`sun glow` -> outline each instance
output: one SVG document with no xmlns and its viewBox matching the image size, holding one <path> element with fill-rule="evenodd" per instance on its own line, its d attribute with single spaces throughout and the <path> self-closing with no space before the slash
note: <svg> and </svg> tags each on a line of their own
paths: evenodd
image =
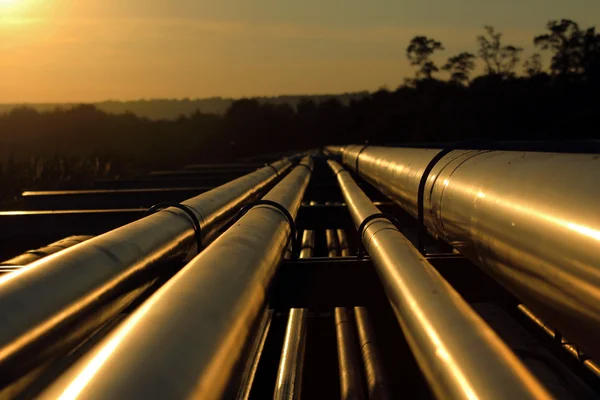
<svg viewBox="0 0 600 400">
<path fill-rule="evenodd" d="M 0 7 L 7 6 L 13 6 L 18 4 L 19 2 L 20 4 L 20 0 L 0 0 Z"/>
</svg>

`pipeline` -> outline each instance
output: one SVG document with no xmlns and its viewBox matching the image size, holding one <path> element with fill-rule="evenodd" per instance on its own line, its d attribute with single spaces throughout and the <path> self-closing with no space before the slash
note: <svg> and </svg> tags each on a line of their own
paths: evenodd
<svg viewBox="0 0 600 400">
<path fill-rule="evenodd" d="M 290 310 L 277 376 L 275 389 L 273 397 L 275 400 L 294 399 L 301 399 L 301 394 L 302 378 L 304 363 L 304 357 L 306 342 L 306 329 L 308 313 L 308 309 L 298 308 L 294 308 Z M 300 258 L 312 258 L 315 241 L 314 231 L 310 230 L 305 230 L 302 236 Z"/>
<path fill-rule="evenodd" d="M 86 235 L 80 235 L 78 236 L 71 236 L 35 250 L 30 250 L 20 255 L 0 263 L 0 267 L 11 266 L 24 266 L 32 263 L 38 260 L 61 251 L 91 239 L 94 236 Z"/>
<path fill-rule="evenodd" d="M 600 156 L 595 154 L 568 154 L 475 150 L 454 150 L 439 160 L 430 172 L 424 189 L 423 216 L 427 229 L 453 246 L 514 294 L 536 314 L 581 346 L 591 357 L 600 358 L 600 266 L 600 214 L 597 210 L 597 200 L 600 196 Z M 341 148 L 329 148 L 329 152 L 342 157 L 344 163 L 380 190 L 416 217 L 419 182 L 427 166 L 441 150 L 353 146 Z"/>
<path fill-rule="evenodd" d="M 495 333 L 389 221 L 383 218 L 375 218 L 367 223 L 361 234 L 361 240 L 372 259 L 393 309 L 418 363 L 437 398 L 469 399 L 551 398 L 544 388 Z M 355 226 L 360 227 L 365 219 L 379 212 L 350 176 L 339 164 L 330 160 L 329 165 L 335 173 Z M 481 367 L 485 359 L 485 368 Z"/>
<path fill-rule="evenodd" d="M 202 232 L 196 232 L 188 214 L 176 208 L 169 208 L 87 241 L 77 246 L 44 258 L 17 271 L 0 277 L 0 318 L 2 325 L 0 332 L 0 386 L 5 389 L 0 396 L 9 396 L 33 378 L 27 374 L 38 372 L 54 360 L 63 355 L 130 304 L 156 281 L 157 277 L 174 272 L 198 252 L 198 233 L 201 233 L 202 245 L 208 244 L 218 235 L 219 231 L 235 214 L 241 205 L 257 198 L 282 174 L 292 166 L 287 158 L 182 203 L 196 216 Z"/>
<path fill-rule="evenodd" d="M 272 205 L 261 204 L 254 207 L 164 285 L 127 319 L 93 351 L 78 362 L 41 395 L 41 399 L 103 398 L 161 398 L 178 399 L 191 398 L 214 399 L 221 398 L 254 324 L 265 304 L 267 291 L 287 248 L 292 229 L 284 213 Z M 312 160 L 305 159 L 263 198 L 276 202 L 288 211 L 291 217 L 295 218 L 312 171 Z"/>
<path fill-rule="evenodd" d="M 365 307 L 354 307 L 354 314 L 358 333 L 359 343 L 362 355 L 367 384 L 368 398 L 371 400 L 387 400 L 392 398 L 387 378 L 375 337 L 374 331 L 368 311 Z"/>
</svg>

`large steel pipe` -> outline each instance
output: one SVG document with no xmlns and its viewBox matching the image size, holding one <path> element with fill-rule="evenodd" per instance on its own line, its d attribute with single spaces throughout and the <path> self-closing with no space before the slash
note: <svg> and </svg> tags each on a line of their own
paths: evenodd
<svg viewBox="0 0 600 400">
<path fill-rule="evenodd" d="M 465 399 L 550 398 L 549 394 L 495 333 L 395 227 L 386 219 L 376 218 L 366 224 L 361 239 L 373 262 L 403 331 L 420 367 L 437 398 Z M 380 212 L 360 189 L 349 174 L 333 161 L 328 162 L 335 172 L 355 225 L 359 227 L 366 218 Z"/>
<path fill-rule="evenodd" d="M 31 264 L 13 273 L 0 277 L 0 320 L 2 324 L 0 331 L 0 384 L 6 387 L 20 379 L 22 384 L 24 374 L 61 355 L 127 306 L 164 271 L 179 266 L 198 252 L 196 238 L 190 216 L 176 208 L 169 208 Z M 275 180 L 278 172 L 287 171 L 291 165 L 290 161 L 282 160 L 183 203 L 194 213 L 200 222 L 203 243 L 209 243 L 245 202 L 258 198 Z"/>
<path fill-rule="evenodd" d="M 249 211 L 162 287 L 94 350 L 79 362 L 40 396 L 46 399 L 135 399 L 154 398 L 183 399 L 188 398 L 213 399 L 222 398 L 251 329 L 265 304 L 266 293 L 287 248 L 291 230 L 284 213 L 270 205 L 258 205 Z M 295 217 L 310 177 L 312 162 L 306 159 L 303 165 L 297 167 L 263 198 L 279 203 Z"/>
<path fill-rule="evenodd" d="M 511 291 L 536 313 L 578 344 L 593 356 L 600 359 L 600 268 L 600 215 L 597 204 L 600 197 L 600 156 L 593 154 L 569 154 L 467 150 L 454 150 L 441 159 L 429 174 L 424 193 L 424 220 L 428 229 L 452 245 Z M 427 165 L 439 151 L 435 149 L 404 149 L 379 147 L 349 146 L 342 151 L 344 163 L 353 169 L 358 165 L 358 173 L 412 214 L 416 215 L 419 182 Z"/>
</svg>

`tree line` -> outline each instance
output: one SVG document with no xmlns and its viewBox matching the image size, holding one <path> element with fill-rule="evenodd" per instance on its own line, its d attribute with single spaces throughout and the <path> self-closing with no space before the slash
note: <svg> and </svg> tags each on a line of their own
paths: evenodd
<svg viewBox="0 0 600 400">
<path fill-rule="evenodd" d="M 377 144 L 462 140 L 475 137 L 499 140 L 526 140 L 598 138 L 598 120 L 600 77 L 600 36 L 593 27 L 582 28 L 572 20 L 549 21 L 545 31 L 533 38 L 533 46 L 550 54 L 550 65 L 544 69 L 539 52 L 522 61 L 523 49 L 505 42 L 501 33 L 487 25 L 477 39 L 479 50 L 452 55 L 444 64 L 437 65 L 432 57 L 444 48 L 442 41 L 422 35 L 413 38 L 406 49 L 407 60 L 415 69 L 415 75 L 395 90 L 383 88 L 369 95 L 354 98 L 345 104 L 334 98 L 322 101 L 304 100 L 295 105 L 266 103 L 253 98 L 234 101 L 224 115 L 197 112 L 174 120 L 153 121 L 128 113 L 112 116 L 87 105 L 41 113 L 27 108 L 17 109 L 0 116 L 0 176 L 3 187 L 17 185 L 9 179 L 22 175 L 28 176 L 20 180 L 31 186 L 46 186 L 58 180 L 75 180 L 78 171 L 87 171 L 77 181 L 85 182 L 96 177 L 114 177 L 139 168 L 167 168 L 187 163 L 230 161 L 261 154 L 320 147 L 329 144 L 366 142 Z M 474 77 L 475 63 L 478 58 L 485 64 L 484 75 Z M 440 71 L 449 71 L 450 79 L 445 81 L 437 78 Z"/>
</svg>

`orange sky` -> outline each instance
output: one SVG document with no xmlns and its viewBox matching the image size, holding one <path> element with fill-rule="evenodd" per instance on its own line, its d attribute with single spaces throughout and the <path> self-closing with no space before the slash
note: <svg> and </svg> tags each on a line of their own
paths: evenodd
<svg viewBox="0 0 600 400">
<path fill-rule="evenodd" d="M 483 24 L 492 24 L 505 33 L 506 40 L 532 51 L 532 36 L 543 31 L 547 19 L 566 17 L 574 19 L 584 26 L 593 25 L 600 18 L 600 0 L 509 0 L 489 2 L 482 0 L 369 0 L 305 0 L 301 2 L 278 0 L 0 0 L 0 102 L 73 102 L 111 99 L 168 98 L 223 96 L 227 97 L 311 93 L 328 93 L 377 89 L 382 86 L 395 87 L 413 72 L 405 59 L 404 50 L 412 35 L 423 34 L 441 40 L 446 48 L 440 60 L 460 51 L 476 52 L 476 38 Z"/>
</svg>

